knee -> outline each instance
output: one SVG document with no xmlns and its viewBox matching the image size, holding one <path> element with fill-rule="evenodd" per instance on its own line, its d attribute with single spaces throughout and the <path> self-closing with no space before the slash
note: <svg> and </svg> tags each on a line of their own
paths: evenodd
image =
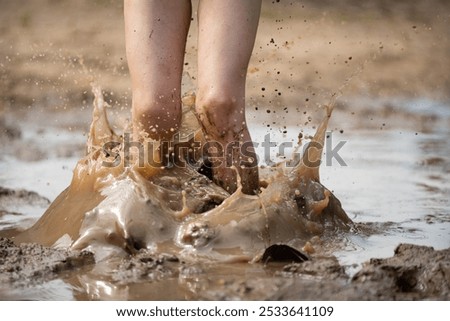
<svg viewBox="0 0 450 321">
<path fill-rule="evenodd" d="M 223 138 L 231 134 L 234 135 L 240 133 L 245 126 L 245 120 L 243 99 L 238 98 L 231 95 L 210 93 L 202 93 L 200 91 L 196 101 L 196 111 L 197 117 L 206 132 L 216 138 Z"/>
</svg>

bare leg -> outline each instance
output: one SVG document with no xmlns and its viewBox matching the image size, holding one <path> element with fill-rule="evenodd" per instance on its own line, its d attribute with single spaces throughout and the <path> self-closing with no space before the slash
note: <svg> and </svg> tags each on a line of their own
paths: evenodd
<svg viewBox="0 0 450 321">
<path fill-rule="evenodd" d="M 199 18 L 198 59 L 198 91 L 196 108 L 197 116 L 203 128 L 207 141 L 219 143 L 225 153 L 223 161 L 213 162 L 213 174 L 216 181 L 230 192 L 234 192 L 236 188 L 236 173 L 229 165 L 233 165 L 237 168 L 242 180 L 243 192 L 247 194 L 255 194 L 259 187 L 259 181 L 256 156 L 251 141 L 245 118 L 245 92 L 246 74 L 256 35 L 261 5 L 261 0 L 200 0 L 198 12 Z M 241 146 L 237 150 L 226 147 L 232 145 Z"/>
<path fill-rule="evenodd" d="M 124 5 L 126 48 L 127 57 L 132 83 L 132 113 L 135 138 L 138 138 L 142 130 L 149 134 L 151 138 L 162 140 L 170 139 L 180 126 L 181 116 L 181 80 L 186 39 L 191 17 L 191 0 L 164 1 L 158 0 L 125 0 Z"/>
</svg>

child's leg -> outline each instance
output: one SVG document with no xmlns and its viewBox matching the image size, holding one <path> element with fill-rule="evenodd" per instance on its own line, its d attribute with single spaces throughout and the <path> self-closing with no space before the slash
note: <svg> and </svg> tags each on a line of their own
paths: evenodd
<svg viewBox="0 0 450 321">
<path fill-rule="evenodd" d="M 124 5 L 126 48 L 127 57 L 132 83 L 132 112 L 135 137 L 143 130 L 155 139 L 170 139 L 174 133 L 178 131 L 181 119 L 181 81 L 186 40 L 191 18 L 191 0 L 164 1 L 158 0 L 125 0 Z"/>
<path fill-rule="evenodd" d="M 198 11 L 199 21 L 198 54 L 198 91 L 196 109 L 199 120 L 202 124 L 207 141 L 220 143 L 225 154 L 224 158 L 220 164 L 216 162 L 213 171 L 215 180 L 230 192 L 234 192 L 236 188 L 236 175 L 229 165 L 235 165 L 242 179 L 244 194 L 255 194 L 259 187 L 259 182 L 256 158 L 245 118 L 245 89 L 247 68 L 254 44 L 258 24 L 261 5 L 261 0 L 201 0 Z M 235 151 L 230 147 L 234 144 L 243 146 Z"/>
</svg>

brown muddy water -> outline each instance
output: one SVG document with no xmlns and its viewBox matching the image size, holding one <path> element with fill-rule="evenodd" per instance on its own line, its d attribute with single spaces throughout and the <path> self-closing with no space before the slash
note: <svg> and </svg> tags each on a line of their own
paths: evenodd
<svg viewBox="0 0 450 321">
<path fill-rule="evenodd" d="M 425 99 L 369 100 L 356 97 L 339 100 L 326 133 L 326 112 L 323 107 L 307 126 L 299 116 L 286 119 L 286 128 L 270 127 L 272 119 L 251 111 L 248 117 L 260 160 L 262 175 L 268 185 L 259 196 L 246 196 L 238 192 L 230 196 L 195 171 L 174 169 L 169 173 L 150 170 L 117 169 L 105 171 L 92 157 L 77 164 L 84 153 L 90 111 L 66 111 L 55 115 L 34 111 L 27 114 L 13 113 L 3 117 L 1 122 L 3 151 L 0 161 L 0 226 L 2 235 L 16 241 L 34 243 L 17 245 L 6 239 L 0 241 L 1 278 L 0 299 L 64 300 L 179 300 L 388 299 L 450 299 L 450 207 L 448 182 L 450 177 L 450 105 Z M 290 163 L 279 166 L 273 164 L 294 157 L 300 133 L 303 141 L 325 141 L 319 184 L 317 170 Z M 113 138 L 99 113 L 96 127 L 91 129 L 91 146 Z M 71 189 L 64 191 L 48 211 L 49 206 L 72 181 Z M 16 233 L 29 228 L 45 213 L 44 217 L 31 229 L 24 233 Z M 289 246 L 268 249 L 273 243 Z"/>
</svg>

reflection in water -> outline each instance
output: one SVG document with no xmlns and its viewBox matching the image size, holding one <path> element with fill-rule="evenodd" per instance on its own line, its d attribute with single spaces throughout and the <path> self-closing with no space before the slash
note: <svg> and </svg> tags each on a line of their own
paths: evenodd
<svg viewBox="0 0 450 321">
<path fill-rule="evenodd" d="M 209 264 L 174 264 L 165 266 L 166 271 L 157 271 L 157 268 L 147 270 L 147 274 L 142 274 L 135 272 L 140 268 L 135 266 L 125 278 L 115 264 L 121 264 L 117 261 L 111 260 L 99 264 L 87 273 L 79 274 L 65 280 L 74 290 L 74 298 L 78 300 L 212 300 L 238 300 L 244 297 L 249 300 L 275 299 L 282 293 L 284 288 L 293 284 L 292 280 L 275 275 L 276 266 L 265 266 L 258 264 L 235 263 Z"/>
</svg>

